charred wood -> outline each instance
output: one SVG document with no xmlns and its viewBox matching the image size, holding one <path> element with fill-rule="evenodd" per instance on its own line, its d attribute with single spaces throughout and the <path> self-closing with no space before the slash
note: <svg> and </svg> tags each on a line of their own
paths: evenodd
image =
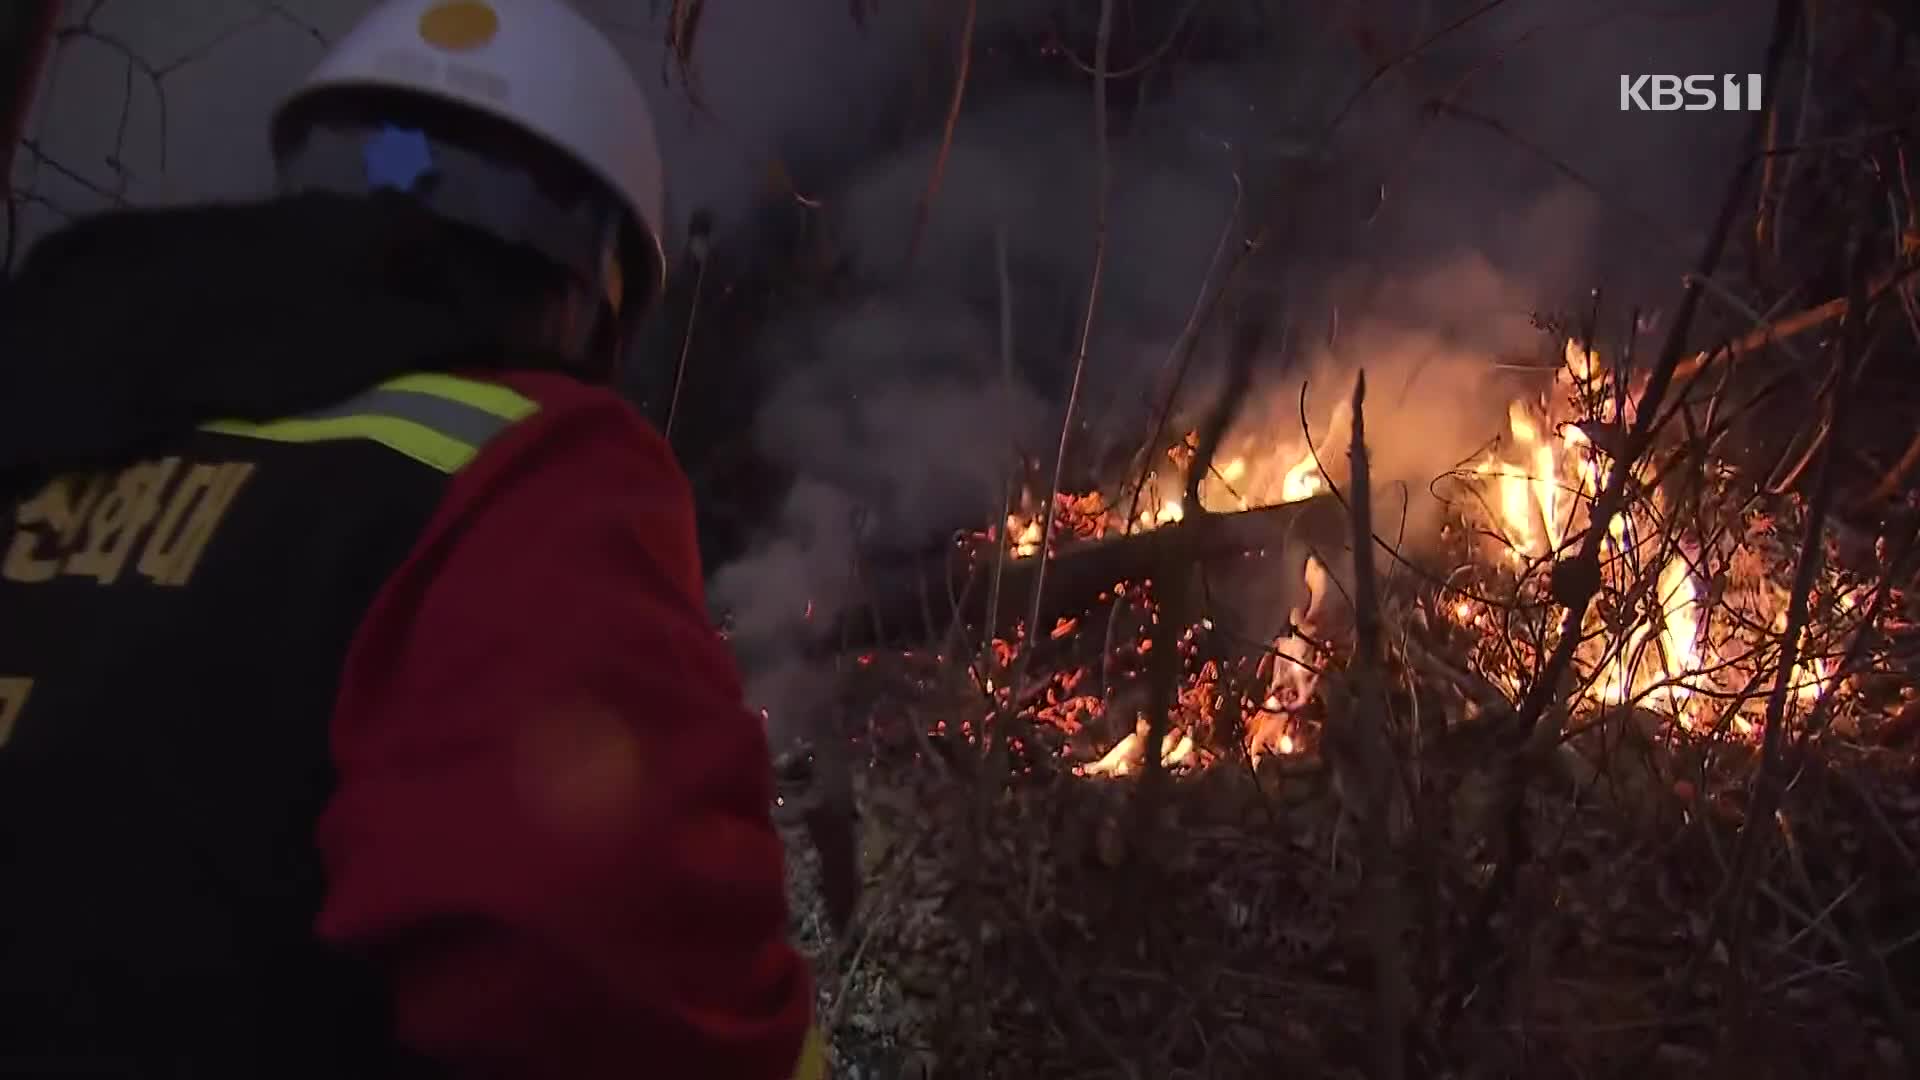
<svg viewBox="0 0 1920 1080">
<path fill-rule="evenodd" d="M 941 552 L 869 557 L 864 574 L 866 593 L 815 645 L 822 653 L 837 648 L 875 648 L 925 644 L 926 610 L 922 593 L 930 592 L 936 628 L 944 634 L 957 618 L 977 630 L 986 617 L 986 591 L 976 580 L 991 571 L 992 549 L 984 545 L 955 545 Z M 1182 525 L 1180 542 L 1193 566 L 1218 571 L 1255 559 L 1282 573 L 1305 559 L 1309 551 L 1342 546 L 1343 511 L 1335 499 L 1321 498 L 1232 513 L 1210 514 Z M 1039 608 L 1043 627 L 1058 619 L 1076 616 L 1096 604 L 1120 582 L 1147 582 L 1165 562 L 1177 530 L 1163 529 L 1067 546 L 1049 559 Z M 1030 596 L 1040 561 L 1037 556 L 1009 561 L 1004 569 L 1003 596 Z M 1002 604 L 993 635 L 1010 639 L 1025 614 L 1022 605 Z"/>
</svg>

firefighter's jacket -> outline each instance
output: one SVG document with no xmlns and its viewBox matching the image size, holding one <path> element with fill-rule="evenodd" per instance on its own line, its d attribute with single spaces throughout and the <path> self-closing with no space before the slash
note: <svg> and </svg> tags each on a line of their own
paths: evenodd
<svg viewBox="0 0 1920 1080">
<path fill-rule="evenodd" d="M 764 734 L 745 708 L 725 646 L 706 624 L 687 485 L 662 440 L 618 397 L 562 374 L 480 361 L 477 344 L 433 335 L 481 316 L 441 312 L 361 330 L 360 352 L 321 373 L 317 346 L 352 346 L 357 258 L 322 261 L 303 285 L 332 292 L 338 324 L 313 328 L 270 285 L 239 281 L 317 230 L 363 228 L 361 254 L 394 226 L 341 203 L 140 214 L 78 227 L 38 248 L 0 309 L 0 1075 L 188 1077 L 782 1077 L 819 1068 L 806 968 L 789 945 Z M 278 301 L 285 328 L 254 340 L 203 320 L 197 357 L 176 325 L 214 316 L 185 284 L 141 280 L 155 294 L 113 308 L 114 290 L 157 239 L 176 243 L 178 260 L 252 255 L 224 300 L 268 306 L 236 319 L 264 329 Z M 84 289 L 109 327 L 41 325 Z M 459 291 L 419 290 L 429 308 L 457 306 Z"/>
</svg>

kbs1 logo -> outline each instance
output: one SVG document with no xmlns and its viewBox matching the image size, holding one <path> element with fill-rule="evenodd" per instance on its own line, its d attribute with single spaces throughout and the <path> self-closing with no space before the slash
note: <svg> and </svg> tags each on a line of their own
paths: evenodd
<svg viewBox="0 0 1920 1080">
<path fill-rule="evenodd" d="M 1620 111 L 1759 111 L 1762 107 L 1762 78 L 1761 74 L 1691 75 L 1646 75 L 1632 76 L 1622 74 L 1620 78 Z"/>
</svg>

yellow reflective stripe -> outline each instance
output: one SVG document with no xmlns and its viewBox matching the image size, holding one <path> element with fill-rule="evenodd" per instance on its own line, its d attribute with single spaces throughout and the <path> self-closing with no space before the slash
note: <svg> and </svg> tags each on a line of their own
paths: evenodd
<svg viewBox="0 0 1920 1080">
<path fill-rule="evenodd" d="M 442 472 L 455 473 L 477 455 L 479 447 L 504 428 L 539 410 L 537 403 L 503 386 L 444 374 L 417 373 L 391 379 L 337 405 L 296 417 L 266 422 L 220 421 L 201 426 L 206 431 L 273 441 L 300 443 L 367 438 Z"/>
<path fill-rule="evenodd" d="M 809 1025 L 798 1062 L 792 1074 L 792 1080 L 826 1080 L 827 1074 L 826 1048 L 822 1034 L 816 1026 Z"/>
<path fill-rule="evenodd" d="M 379 384 L 379 389 L 423 393 L 456 401 L 510 421 L 520 420 L 538 410 L 538 404 L 504 386 L 443 374 L 417 373 L 398 377 Z"/>
<path fill-rule="evenodd" d="M 302 443 L 363 438 L 376 442 L 442 472 L 457 472 L 476 456 L 478 448 L 411 421 L 389 416 L 364 415 L 317 419 L 290 419 L 260 423 L 236 421 L 219 421 L 203 425 L 203 431 L 284 442 Z"/>
</svg>

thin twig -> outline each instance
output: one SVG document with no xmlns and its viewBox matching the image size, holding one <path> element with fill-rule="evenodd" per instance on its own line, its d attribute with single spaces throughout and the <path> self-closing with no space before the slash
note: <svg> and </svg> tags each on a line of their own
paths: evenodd
<svg viewBox="0 0 1920 1080">
<path fill-rule="evenodd" d="M 1096 180 L 1093 254 L 1086 305 L 1067 399 L 1063 415 L 1050 484 L 1043 512 L 1041 542 L 1026 625 L 1029 642 L 1035 637 L 1040 619 L 1046 569 L 1050 558 L 1051 540 L 1072 430 L 1096 322 L 1107 256 L 1110 189 L 1111 184 L 1108 139 L 1107 81 L 1103 76 L 1092 79 Z M 1114 15 L 1114 0 L 1102 0 L 1096 51 L 1096 71 L 1105 73 Z M 1023 648 L 1012 683 L 1015 700 L 1019 698 L 1033 649 Z"/>
<path fill-rule="evenodd" d="M 962 111 L 969 80 L 979 0 L 966 0 L 966 4 L 957 60 L 957 70 L 940 141 L 926 185 L 917 202 L 906 255 L 906 261 L 910 266 L 916 257 L 936 198 L 942 185 L 959 117 Z"/>
<path fill-rule="evenodd" d="M 710 252 L 710 219 L 697 212 L 692 221 L 689 231 L 689 253 L 697 265 L 693 291 L 690 301 L 662 433 L 663 437 L 670 443 L 701 305 Z"/>
<path fill-rule="evenodd" d="M 1424 38 L 1409 49 L 1377 65 L 1373 72 L 1351 93 L 1325 129 L 1318 149 L 1323 153 L 1339 127 L 1365 97 L 1384 77 L 1410 61 L 1441 40 L 1459 31 L 1505 4 L 1507 0 L 1488 0 L 1486 2 Z"/>
<path fill-rule="evenodd" d="M 1164 40 L 1139 61 L 1128 67 L 1097 75 L 1107 80 L 1126 79 L 1146 72 L 1156 65 L 1174 45 L 1202 0 L 1186 0 L 1185 4 L 1176 17 L 1173 26 Z M 1091 76 L 1097 76 L 1095 68 L 1087 64 L 1069 50 L 1065 53 L 1070 63 L 1084 74 Z"/>
<path fill-rule="evenodd" d="M 1745 933 L 1745 893 L 1759 861 L 1761 840 L 1774 830 L 1774 813 L 1783 794 L 1787 711 L 1811 613 L 1810 596 L 1823 564 L 1826 519 L 1832 503 L 1839 447 L 1836 441 L 1825 448 L 1806 519 L 1780 643 L 1777 673 L 1766 706 L 1759 765 L 1744 823 L 1737 840 L 1733 859 L 1712 914 L 1714 930 L 1722 930 L 1737 966 Z M 1843 384 L 1837 387 L 1828 404 L 1829 427 L 1839 434 L 1850 395 Z M 1862 345 L 1865 336 L 1857 329 L 1865 320 L 1859 315 L 1850 320 L 1849 346 Z M 1851 359 L 1851 346 L 1836 358 L 1836 367 L 1845 368 Z M 1689 982 L 1683 979 L 1675 993 L 1685 992 Z M 1698 959 L 1688 971 L 1698 970 Z"/>
<path fill-rule="evenodd" d="M 1003 416 L 1011 416 L 1014 402 L 1013 317 L 1010 274 L 1008 264 L 1006 227 L 1001 224 L 996 227 L 994 235 L 999 314 L 999 343 Z M 1011 517 L 1015 486 L 1011 475 L 1004 476 L 999 517 L 992 534 L 999 539 L 990 580 L 983 637 L 982 671 L 988 670 L 994 632 L 998 624 L 1002 585 L 1008 550 L 1013 538 L 1007 534 Z M 1017 457 L 1017 453 L 1010 453 L 1010 459 Z"/>
<path fill-rule="evenodd" d="M 1534 141 L 1524 136 L 1503 121 L 1445 100 L 1432 100 L 1425 105 L 1429 113 L 1470 123 L 1495 133 L 1549 166 L 1562 176 L 1620 212 L 1647 232 L 1649 239 L 1670 250 L 1677 245 L 1671 230 L 1615 193 L 1607 192 L 1601 185 Z"/>
</svg>

